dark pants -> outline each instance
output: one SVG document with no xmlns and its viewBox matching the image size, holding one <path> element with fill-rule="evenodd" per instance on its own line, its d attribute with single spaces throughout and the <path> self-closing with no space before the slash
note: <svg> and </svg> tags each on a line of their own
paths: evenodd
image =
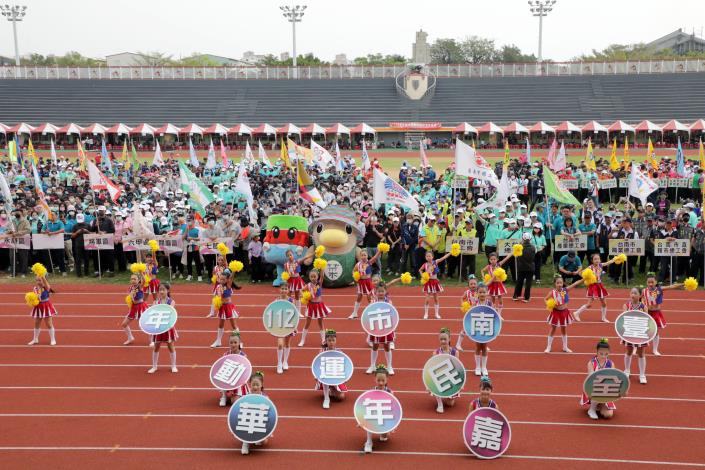
<svg viewBox="0 0 705 470">
<path fill-rule="evenodd" d="M 660 267 L 658 275 L 658 282 L 669 282 L 671 275 L 671 263 L 675 270 L 676 264 L 676 257 L 658 257 Z M 671 276 L 675 279 L 675 275 Z M 673 263 L 670 261 L 673 260 Z"/>
<path fill-rule="evenodd" d="M 28 266 L 29 250 L 20 249 L 14 250 L 9 248 L 10 270 L 12 274 L 12 267 L 15 266 L 15 275 L 26 275 L 28 271 Z"/>
<path fill-rule="evenodd" d="M 387 267 L 388 271 L 395 273 L 400 271 L 400 263 L 402 255 L 401 247 L 397 244 L 394 248 L 389 251 L 388 256 L 387 263 Z"/>
<path fill-rule="evenodd" d="M 414 275 L 418 275 L 418 272 L 421 267 L 425 262 L 425 255 L 426 251 L 424 248 L 418 247 L 415 249 L 415 253 L 414 260 L 415 258 Z"/>
<path fill-rule="evenodd" d="M 543 254 L 542 259 L 543 257 L 542 262 L 545 264 L 551 257 L 552 240 L 548 239 L 547 240 L 547 244 L 542 253 Z"/>
<path fill-rule="evenodd" d="M 508 268 L 511 274 L 511 277 L 514 282 L 518 281 L 517 280 L 517 275 L 516 268 L 515 259 L 512 255 L 504 265 L 505 269 Z"/>
<path fill-rule="evenodd" d="M 487 259 L 489 263 L 490 254 L 496 252 L 497 247 L 495 246 L 485 246 L 484 248 L 484 252 L 487 258 Z"/>
<path fill-rule="evenodd" d="M 562 273 L 561 274 L 564 280 L 564 283 L 566 286 L 571 284 L 583 278 L 579 275 L 569 275 Z"/>
<path fill-rule="evenodd" d="M 677 266 L 678 266 L 676 271 L 679 277 L 689 273 L 690 267 L 690 257 L 686 257 L 684 256 L 682 257 L 678 257 L 677 260 Z"/>
<path fill-rule="evenodd" d="M 524 289 L 524 300 L 530 300 L 531 289 L 533 278 L 533 271 L 519 271 L 517 274 L 517 281 L 514 292 L 513 297 L 515 299 L 519 298 L 522 293 L 522 289 Z"/>
<path fill-rule="evenodd" d="M 446 261 L 444 261 L 437 264 L 439 272 L 439 275 L 445 275 L 446 271 Z M 445 255 L 445 253 L 437 252 L 433 251 L 434 256 L 434 260 L 440 258 Z"/>
<path fill-rule="evenodd" d="M 698 281 L 700 285 L 705 285 L 705 262 L 704 255 L 701 253 L 692 252 L 691 259 L 691 268 L 689 276 L 695 277 Z"/>
<path fill-rule="evenodd" d="M 122 243 L 114 244 L 114 255 L 117 262 L 118 270 L 120 272 L 126 271 L 127 264 L 126 262 L 127 260 L 124 252 Z"/>
<path fill-rule="evenodd" d="M 409 271 L 414 273 L 418 270 L 415 267 L 415 262 L 413 248 L 405 249 L 402 248 L 401 253 L 401 258 L 399 268 L 399 272 L 404 272 Z"/>
<path fill-rule="evenodd" d="M 261 281 L 263 276 L 262 271 L 262 257 L 252 257 L 250 259 L 251 273 L 251 277 L 253 281 Z"/>
<path fill-rule="evenodd" d="M 452 256 L 451 257 L 447 259 L 447 274 L 449 278 L 454 278 L 459 267 L 460 257 L 456 257 Z"/>
<path fill-rule="evenodd" d="M 537 282 L 541 280 L 541 268 L 543 264 L 543 251 L 536 253 L 534 264 L 534 278 Z"/>
<path fill-rule="evenodd" d="M 627 262 L 622 265 L 616 265 L 618 280 L 627 284 L 627 277 L 631 281 L 634 277 L 634 267 L 638 261 L 636 256 L 627 256 Z"/>
<path fill-rule="evenodd" d="M 183 275 L 184 271 L 184 267 L 181 262 L 182 252 L 173 253 L 169 254 L 169 258 L 171 266 L 171 270 L 173 275 L 177 275 L 177 272 Z"/>
<path fill-rule="evenodd" d="M 81 277 L 89 273 L 89 253 L 84 249 L 84 245 L 82 241 L 76 241 L 75 239 L 73 248 L 75 268 L 77 276 Z"/>
<path fill-rule="evenodd" d="M 195 262 L 196 268 L 197 276 L 202 276 L 202 265 L 200 257 L 200 253 L 197 251 L 187 251 L 187 261 L 186 266 L 188 275 L 191 276 L 193 275 L 193 265 Z"/>
<path fill-rule="evenodd" d="M 95 250 L 93 253 L 94 269 L 95 273 L 98 273 L 98 259 L 100 259 L 100 268 L 101 274 L 107 272 L 114 272 L 114 250 Z"/>
<path fill-rule="evenodd" d="M 61 273 L 65 273 L 66 269 L 64 257 L 65 252 L 64 247 L 60 249 L 56 249 L 46 250 L 50 255 L 51 259 L 51 263 L 47 264 L 47 268 L 50 272 L 54 273 L 53 266 L 57 266 Z"/>
<path fill-rule="evenodd" d="M 215 254 L 204 254 L 203 256 L 205 267 L 206 267 L 207 277 L 209 279 L 211 278 L 214 266 L 215 266 L 216 256 Z"/>
<path fill-rule="evenodd" d="M 461 280 L 465 281 L 470 274 L 475 274 L 476 270 L 476 255 L 461 255 Z"/>
</svg>

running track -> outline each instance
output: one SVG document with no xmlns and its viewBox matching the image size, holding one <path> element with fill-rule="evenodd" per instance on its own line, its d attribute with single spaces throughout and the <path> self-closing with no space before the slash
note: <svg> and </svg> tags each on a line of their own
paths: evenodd
<svg viewBox="0 0 705 470">
<path fill-rule="evenodd" d="M 353 420 L 352 405 L 358 392 L 373 387 L 373 380 L 364 373 L 370 357 L 358 320 L 347 320 L 353 301 L 353 289 L 327 290 L 324 297 L 334 313 L 325 325 L 337 329 L 339 347 L 351 356 L 356 366 L 347 400 L 323 411 L 321 392 L 314 392 L 310 364 L 317 351 L 317 331 L 311 330 L 304 349 L 293 346 L 288 373 L 276 375 L 275 339 L 263 330 L 260 312 L 277 295 L 273 287 L 248 285 L 236 295 L 245 350 L 255 368 L 265 371 L 265 388 L 282 415 L 271 443 L 243 457 L 226 424 L 227 409 L 218 407 L 218 394 L 208 382 L 208 367 L 225 351 L 208 348 L 215 336 L 216 320 L 205 318 L 210 298 L 207 285 L 177 285 L 173 291 L 179 312 L 177 353 L 178 375 L 168 371 L 168 351 L 162 347 L 159 372 L 147 375 L 152 360 L 145 335 L 137 332 L 135 346 L 122 346 L 125 337 L 118 325 L 125 312 L 124 287 L 59 284 L 53 300 L 60 313 L 56 320 L 58 347 L 48 347 L 48 333 L 43 329 L 40 346 L 25 346 L 31 338 L 31 321 L 23 297 L 27 287 L 5 285 L 0 295 L 0 458 L 3 469 L 51 467 L 59 469 L 80 467 L 143 468 L 151 464 L 167 464 L 174 468 L 230 468 L 234 465 L 255 463 L 272 468 L 309 468 L 323 464 L 337 469 L 358 468 L 360 464 L 403 468 L 479 464 L 463 445 L 461 429 L 471 398 L 476 395 L 478 381 L 473 374 L 458 404 L 441 415 L 435 412 L 436 401 L 424 391 L 420 369 L 437 345 L 437 330 L 448 325 L 455 336 L 460 329 L 459 288 L 448 288 L 441 298 L 443 320 L 421 320 L 423 309 L 419 288 L 392 287 L 392 298 L 402 316 L 394 356 L 395 375 L 389 382 L 404 406 L 404 421 L 386 444 L 375 441 L 374 455 L 361 454 L 364 436 Z M 667 292 L 664 312 L 669 323 L 661 343 L 662 357 L 647 356 L 648 385 L 638 384 L 637 361 L 633 361 L 630 397 L 619 401 L 615 419 L 591 421 L 577 404 L 587 364 L 599 336 L 609 336 L 616 367 L 623 367 L 623 351 L 611 325 L 599 323 L 599 309 L 583 314 L 584 321 L 569 327 L 571 353 L 543 354 L 548 327 L 542 298 L 546 289 L 536 289 L 530 305 L 506 301 L 502 334 L 492 345 L 488 365 L 495 389 L 494 397 L 513 425 L 511 449 L 500 460 L 481 463 L 491 468 L 541 468 L 559 466 L 570 468 L 705 467 L 705 326 L 703 293 Z M 612 290 L 608 303 L 610 320 L 618 315 L 628 292 Z M 460 354 L 467 368 L 475 367 L 472 351 Z M 578 307 L 583 293 L 575 292 L 570 308 Z M 554 350 L 561 349 L 560 337 L 555 337 Z"/>
</svg>

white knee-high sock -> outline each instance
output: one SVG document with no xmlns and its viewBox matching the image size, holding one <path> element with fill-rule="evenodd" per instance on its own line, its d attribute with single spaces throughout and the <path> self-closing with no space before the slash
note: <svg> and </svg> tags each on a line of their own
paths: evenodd
<svg viewBox="0 0 705 470">
<path fill-rule="evenodd" d="M 152 354 L 152 364 L 153 368 L 157 368 L 158 364 L 159 351 L 153 351 Z"/>
<path fill-rule="evenodd" d="M 176 366 L 176 352 L 174 349 L 173 353 L 171 350 L 170 353 L 170 357 L 171 365 L 174 369 Z"/>
<path fill-rule="evenodd" d="M 321 329 L 320 332 L 321 344 L 325 343 L 325 330 Z"/>
<path fill-rule="evenodd" d="M 323 391 L 325 401 L 330 399 L 330 386 L 326 385 L 323 385 Z"/>
<path fill-rule="evenodd" d="M 366 443 L 372 444 L 372 434 L 369 432 L 367 432 L 367 438 Z"/>
<path fill-rule="evenodd" d="M 388 370 L 389 369 L 393 368 L 392 363 L 392 352 L 391 350 L 389 351 L 385 351 L 385 357 L 387 365 Z"/>
<path fill-rule="evenodd" d="M 132 334 L 130 326 L 129 325 L 124 328 L 124 329 L 126 333 L 128 340 L 132 341 L 134 338 Z"/>
<path fill-rule="evenodd" d="M 481 356 L 477 354 L 475 354 L 474 359 L 475 357 L 475 361 L 476 369 L 480 369 L 481 367 Z"/>
<path fill-rule="evenodd" d="M 283 349 L 277 349 L 277 365 L 280 366 L 282 365 L 283 351 Z"/>
<path fill-rule="evenodd" d="M 437 405 L 438 408 L 442 410 L 443 410 L 443 402 L 441 397 L 436 397 Z"/>
<path fill-rule="evenodd" d="M 378 355 L 378 351 L 373 349 L 372 351 L 371 349 L 371 367 L 374 368 L 376 367 L 376 363 Z"/>
<path fill-rule="evenodd" d="M 605 306 L 603 307 L 601 307 L 601 319 L 604 320 L 602 321 L 607 320 L 607 307 Z"/>
<path fill-rule="evenodd" d="M 653 342 L 653 351 L 658 351 L 659 349 L 660 336 L 661 335 L 657 334 L 654 339 Z"/>
<path fill-rule="evenodd" d="M 568 338 L 567 334 L 563 335 L 562 334 L 562 339 L 563 349 L 568 349 Z"/>
<path fill-rule="evenodd" d="M 625 354 L 624 358 L 625 366 L 625 373 L 629 373 L 631 368 L 632 359 L 633 355 L 629 354 Z"/>
<path fill-rule="evenodd" d="M 587 304 L 584 304 L 575 311 L 574 314 L 575 316 L 579 317 L 579 315 L 583 313 L 587 308 Z"/>
<path fill-rule="evenodd" d="M 360 306 L 360 302 L 358 301 L 357 300 L 354 304 L 353 312 L 352 313 L 353 315 L 357 315 Z"/>
<path fill-rule="evenodd" d="M 487 368 L 488 356 L 486 355 L 482 355 L 481 358 L 481 365 L 483 370 L 486 370 Z"/>
<path fill-rule="evenodd" d="M 286 347 L 283 351 L 283 361 L 284 363 L 288 363 L 288 360 L 291 349 L 290 347 Z"/>
<path fill-rule="evenodd" d="M 645 376 L 646 374 L 646 356 L 642 357 L 638 357 L 638 362 L 639 372 L 640 376 Z"/>
<path fill-rule="evenodd" d="M 40 333 L 40 328 L 34 328 L 33 331 L 33 341 L 38 341 Z"/>
<path fill-rule="evenodd" d="M 462 349 L 462 342 L 464 337 L 464 333 L 465 332 L 461 331 L 456 342 L 456 349 Z"/>
<path fill-rule="evenodd" d="M 303 345 L 305 342 L 308 331 L 307 329 L 303 329 L 302 332 L 300 343 L 301 344 Z"/>
<path fill-rule="evenodd" d="M 547 349 L 551 350 L 553 339 L 555 338 L 551 335 L 548 335 L 547 340 Z"/>
<path fill-rule="evenodd" d="M 51 342 L 55 342 L 55 330 L 53 326 L 49 328 L 49 332 L 50 340 Z"/>
<path fill-rule="evenodd" d="M 428 316 L 429 306 L 428 302 L 427 301 L 424 305 L 424 317 L 426 317 Z"/>
<path fill-rule="evenodd" d="M 216 342 L 219 344 L 221 344 L 222 338 L 224 334 L 224 328 L 218 328 L 217 331 L 217 337 Z"/>
<path fill-rule="evenodd" d="M 436 318 L 437 317 L 441 318 L 440 317 L 440 306 L 437 302 L 434 306 Z"/>
</svg>

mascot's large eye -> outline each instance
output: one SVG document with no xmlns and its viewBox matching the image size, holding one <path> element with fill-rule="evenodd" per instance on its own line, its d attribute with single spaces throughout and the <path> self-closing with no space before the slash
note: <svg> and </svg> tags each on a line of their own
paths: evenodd
<svg viewBox="0 0 705 470">
<path fill-rule="evenodd" d="M 275 239 L 278 239 L 280 234 L 280 230 L 279 227 L 276 226 L 272 228 L 272 234 Z"/>
<path fill-rule="evenodd" d="M 350 225 L 346 225 L 346 232 L 348 235 L 352 234 L 353 229 L 352 228 Z"/>
<path fill-rule="evenodd" d="M 288 238 L 291 240 L 292 240 L 295 238 L 297 231 L 296 229 L 292 228 L 290 228 L 287 233 Z"/>
<path fill-rule="evenodd" d="M 323 229 L 323 225 L 322 224 L 318 224 L 316 228 L 316 232 L 319 233 L 321 233 Z"/>
</svg>

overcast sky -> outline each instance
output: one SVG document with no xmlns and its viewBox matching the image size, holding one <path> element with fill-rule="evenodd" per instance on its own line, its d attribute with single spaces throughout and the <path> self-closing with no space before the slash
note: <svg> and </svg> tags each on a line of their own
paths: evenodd
<svg viewBox="0 0 705 470">
<path fill-rule="evenodd" d="M 176 58 L 200 51 L 239 59 L 245 51 L 277 54 L 291 50 L 291 27 L 280 14 L 279 1 L 203 0 L 198 1 L 170 0 L 115 1 L 99 0 L 19 0 L 28 7 L 26 19 L 18 25 L 20 55 L 32 52 L 61 55 L 70 50 L 98 58 L 117 52 L 164 51 Z M 306 0 L 308 6 L 303 22 L 297 25 L 297 53 L 312 52 L 323 59 L 332 60 L 337 53 L 346 53 L 349 59 L 370 53 L 400 53 L 409 58 L 416 31 L 422 29 L 429 33 L 429 43 L 440 37 L 460 38 L 473 35 L 495 39 L 498 44 L 514 43 L 527 53 L 537 53 L 538 19 L 531 16 L 526 0 L 435 0 L 431 1 L 371 0 Z M 701 0 L 675 0 L 665 3 L 652 0 L 559 0 L 544 22 L 544 57 L 556 60 L 565 60 L 614 43 L 649 42 L 680 27 L 699 35 L 705 23 L 705 2 Z M 0 17 L 0 55 L 13 56 L 12 26 Z"/>
</svg>

